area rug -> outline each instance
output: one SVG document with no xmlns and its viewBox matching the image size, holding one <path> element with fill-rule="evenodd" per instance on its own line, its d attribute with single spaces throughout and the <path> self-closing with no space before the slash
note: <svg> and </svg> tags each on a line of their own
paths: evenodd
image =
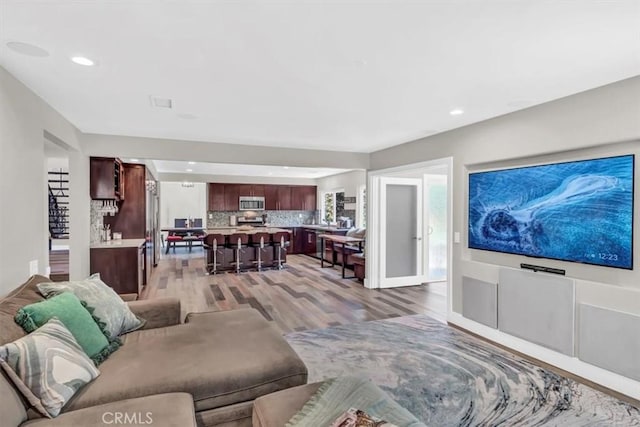
<svg viewBox="0 0 640 427">
<path fill-rule="evenodd" d="M 344 375 L 360 375 L 369 378 L 387 392 L 398 402 L 429 426 L 640 426 L 640 409 L 577 382 L 558 375 L 462 332 L 422 315 L 417 315 L 384 320 L 365 322 L 289 334 L 285 337 L 309 368 L 309 383 Z"/>
</svg>

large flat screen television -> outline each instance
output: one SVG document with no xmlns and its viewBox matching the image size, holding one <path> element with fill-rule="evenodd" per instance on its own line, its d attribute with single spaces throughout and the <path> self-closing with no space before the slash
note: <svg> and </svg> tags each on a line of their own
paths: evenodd
<svg viewBox="0 0 640 427">
<path fill-rule="evenodd" d="M 627 269 L 633 269 L 633 234 L 634 154 L 612 157 L 480 172 L 469 174 L 468 244 L 469 248 Z"/>
</svg>

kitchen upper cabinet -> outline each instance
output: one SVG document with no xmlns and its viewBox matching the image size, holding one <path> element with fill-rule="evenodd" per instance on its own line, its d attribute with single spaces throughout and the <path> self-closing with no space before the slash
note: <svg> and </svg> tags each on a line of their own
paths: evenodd
<svg viewBox="0 0 640 427">
<path fill-rule="evenodd" d="M 305 210 L 307 211 L 316 209 L 316 186 L 300 186 L 278 185 L 215 183 L 209 183 L 209 199 L 208 206 L 210 211 L 239 211 L 239 200 L 240 196 L 265 197 L 265 210 Z"/>
<path fill-rule="evenodd" d="M 217 183 L 209 183 L 209 201 L 208 205 L 210 211 L 225 211 L 225 184 Z"/>
<path fill-rule="evenodd" d="M 258 197 L 265 197 L 265 185 L 257 184 L 253 184 L 251 189 L 252 193 L 251 196 Z"/>
<path fill-rule="evenodd" d="M 224 210 L 229 211 L 239 211 L 239 199 L 242 194 L 241 193 L 243 185 L 239 184 L 225 184 L 224 192 L 225 206 Z"/>
<path fill-rule="evenodd" d="M 110 226 L 112 231 L 121 232 L 124 239 L 141 238 L 146 238 L 146 223 L 147 219 L 146 204 L 146 166 L 139 164 L 131 164 L 127 163 L 122 165 L 126 175 L 126 182 L 124 188 L 128 196 L 126 200 L 119 201 L 119 210 L 117 214 L 113 216 L 105 216 L 103 221 Z"/>
<path fill-rule="evenodd" d="M 293 210 L 303 210 L 307 211 L 316 209 L 316 186 L 291 186 L 292 197 L 291 208 Z"/>
<path fill-rule="evenodd" d="M 124 200 L 125 190 L 124 186 L 125 174 L 122 161 L 116 158 L 106 158 L 90 157 L 90 197 L 95 200 Z"/>
<path fill-rule="evenodd" d="M 292 210 L 292 188 L 289 186 L 284 186 L 280 185 L 282 186 L 277 186 L 277 210 Z"/>
<path fill-rule="evenodd" d="M 277 210 L 278 200 L 278 186 L 274 185 L 265 185 L 264 188 L 265 206 L 265 210 Z"/>
<path fill-rule="evenodd" d="M 248 197 L 264 197 L 264 185 L 256 184 L 236 184 L 239 188 L 239 196 Z"/>
</svg>

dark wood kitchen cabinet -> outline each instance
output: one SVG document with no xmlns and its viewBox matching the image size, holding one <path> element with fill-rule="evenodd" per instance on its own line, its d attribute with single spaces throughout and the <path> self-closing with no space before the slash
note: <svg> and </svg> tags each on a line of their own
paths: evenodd
<svg viewBox="0 0 640 427">
<path fill-rule="evenodd" d="M 265 208 L 267 210 L 277 210 L 278 200 L 278 186 L 274 185 L 264 185 Z"/>
<path fill-rule="evenodd" d="M 146 224 L 147 220 L 146 203 L 146 167 L 141 164 L 131 164 L 127 163 L 122 165 L 126 176 L 126 181 L 124 186 L 124 190 L 127 194 L 127 200 L 120 200 L 118 213 L 113 216 L 104 216 L 104 223 L 110 225 L 112 231 L 122 232 L 123 238 L 129 239 L 146 237 Z"/>
<path fill-rule="evenodd" d="M 239 198 L 241 195 L 242 185 L 238 184 L 224 184 L 224 201 L 225 211 L 239 211 Z"/>
<path fill-rule="evenodd" d="M 215 183 L 209 183 L 208 206 L 209 211 L 225 211 L 225 184 Z"/>
<path fill-rule="evenodd" d="M 144 284 L 144 272 L 145 266 L 144 243 L 140 246 L 124 247 L 98 247 L 90 249 L 90 274 L 100 273 L 101 280 L 108 285 L 113 288 L 116 293 L 121 294 L 125 294 L 132 293 L 140 295 Z"/>
<path fill-rule="evenodd" d="M 292 196 L 291 187 L 289 186 L 279 185 L 281 186 L 277 186 L 277 210 L 292 210 Z"/>
<path fill-rule="evenodd" d="M 258 184 L 239 184 L 240 191 L 239 192 L 239 196 L 246 197 L 264 197 L 265 193 L 265 186 Z"/>
<path fill-rule="evenodd" d="M 124 200 L 125 196 L 125 172 L 121 160 L 117 158 L 90 157 L 90 198 L 96 200 Z"/>
<path fill-rule="evenodd" d="M 316 209 L 316 186 L 291 186 L 291 210 L 303 210 L 308 211 Z"/>
<path fill-rule="evenodd" d="M 265 197 L 265 210 L 303 210 L 308 211 L 316 209 L 316 196 L 317 186 L 311 186 L 273 185 L 251 184 L 216 183 L 209 183 L 208 207 L 210 211 L 239 211 L 239 197 Z"/>
<path fill-rule="evenodd" d="M 304 253 L 304 230 L 300 227 L 284 227 L 284 229 L 291 230 L 290 239 L 289 243 L 288 254 L 299 254 Z"/>
</svg>

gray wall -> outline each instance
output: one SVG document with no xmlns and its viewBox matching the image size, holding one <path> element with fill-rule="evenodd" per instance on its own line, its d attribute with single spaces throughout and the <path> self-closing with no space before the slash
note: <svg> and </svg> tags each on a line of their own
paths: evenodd
<svg viewBox="0 0 640 427">
<path fill-rule="evenodd" d="M 46 184 L 45 137 L 57 143 L 64 143 L 69 150 L 69 172 L 78 176 L 77 185 L 87 186 L 80 160 L 78 130 L 36 95 L 7 72 L 4 68 L 0 67 L 0 158 L 2 162 L 0 169 L 0 221 L 2 225 L 2 243 L 0 247 L 0 296 L 6 293 L 29 278 L 29 262 L 37 259 L 40 273 L 45 273 L 48 262 L 48 215 Z M 75 210 L 78 202 L 82 203 L 84 191 L 72 186 L 70 193 L 76 202 L 71 206 L 72 224 L 71 232 L 80 235 L 79 229 L 88 224 L 88 205 L 85 219 Z M 79 259 L 71 259 L 75 266 L 80 266 L 83 261 Z M 81 252 L 72 251 L 72 255 L 82 256 Z M 88 260 L 88 249 L 85 256 Z"/>
<path fill-rule="evenodd" d="M 634 152 L 640 160 L 640 77 L 636 77 L 493 119 L 373 153 L 370 158 L 370 168 L 375 170 L 453 156 L 453 222 L 451 230 L 461 232 L 462 243 L 453 245 L 452 286 L 453 310 L 460 314 L 462 307 L 462 272 L 472 277 L 476 271 L 480 279 L 497 278 L 498 266 L 519 267 L 519 262 L 528 262 L 525 257 L 469 250 L 466 241 L 466 196 L 467 172 L 474 169 L 549 161 L 557 161 Z M 607 307 L 624 309 L 640 314 L 640 268 L 633 271 L 624 271 L 577 264 L 545 260 L 543 264 L 566 269 L 569 277 L 584 279 L 578 283 L 577 291 L 583 302 L 606 301 Z M 636 197 L 635 231 L 639 230 L 640 197 Z M 634 247 L 637 261 L 640 252 L 637 232 Z M 640 178 L 636 167 L 636 196 Z"/>
<path fill-rule="evenodd" d="M 162 160 L 175 160 L 190 161 L 196 159 L 202 162 L 268 165 L 286 165 L 302 167 L 322 167 L 352 169 L 356 168 L 365 169 L 369 166 L 369 155 L 365 153 L 356 153 L 270 147 L 208 142 L 182 141 L 177 140 L 137 137 L 85 134 L 83 137 L 85 153 L 91 156 L 109 156 L 142 158 Z"/>
</svg>

